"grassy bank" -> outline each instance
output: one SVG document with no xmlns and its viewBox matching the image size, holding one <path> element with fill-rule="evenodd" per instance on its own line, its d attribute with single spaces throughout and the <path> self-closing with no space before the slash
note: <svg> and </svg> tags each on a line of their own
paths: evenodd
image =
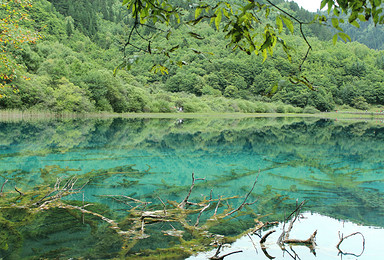
<svg viewBox="0 0 384 260">
<path fill-rule="evenodd" d="M 91 113 L 58 113 L 47 111 L 37 111 L 5 110 L 0 110 L 0 121 L 38 120 L 66 119 L 85 118 L 150 118 L 197 118 L 243 118 L 288 117 L 305 117 L 320 118 L 338 120 L 384 120 L 384 113 L 378 112 L 350 111 L 340 111 L 316 113 L 239 113 L 186 113 L 182 112 L 176 113 L 111 113 L 107 112 Z"/>
</svg>

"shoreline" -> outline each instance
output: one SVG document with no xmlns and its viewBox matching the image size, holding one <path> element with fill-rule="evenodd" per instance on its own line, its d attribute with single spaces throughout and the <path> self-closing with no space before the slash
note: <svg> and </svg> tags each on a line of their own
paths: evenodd
<svg viewBox="0 0 384 260">
<path fill-rule="evenodd" d="M 58 113 L 47 111 L 28 111 L 6 110 L 0 110 L 0 121 L 37 120 L 69 119 L 98 119 L 121 118 L 165 118 L 163 119 L 182 118 L 229 118 L 277 118 L 292 117 L 328 119 L 341 120 L 384 120 L 384 113 L 378 112 L 362 112 L 358 111 L 354 112 L 349 111 L 323 112 L 313 114 L 295 113 L 218 113 L 140 113 L 110 113 L 106 112 L 94 113 Z"/>
</svg>

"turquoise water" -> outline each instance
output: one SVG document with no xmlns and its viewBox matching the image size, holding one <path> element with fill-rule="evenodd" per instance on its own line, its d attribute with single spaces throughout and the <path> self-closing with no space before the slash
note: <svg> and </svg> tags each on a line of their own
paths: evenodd
<svg viewBox="0 0 384 260">
<path fill-rule="evenodd" d="M 245 211 L 251 213 L 223 224 L 216 232 L 226 235 L 239 234 L 254 225 L 254 219 L 261 215 L 268 215 L 260 220 L 280 221 L 295 208 L 296 201 L 307 200 L 303 210 L 321 216 L 312 223 L 338 221 L 357 224 L 368 229 L 375 227 L 379 232 L 366 237 L 367 248 L 360 259 L 372 259 L 378 249 L 372 245 L 376 234 L 383 235 L 384 219 L 384 125 L 380 122 L 337 122 L 328 120 L 289 118 L 201 119 L 88 119 L 5 122 L 0 122 L 0 186 L 7 180 L 2 191 L 8 199 L 18 195 L 14 187 L 25 193 L 35 190 L 30 200 L 34 202 L 46 195 L 48 187 L 52 188 L 58 183 L 62 186 L 72 177 L 79 178 L 74 187 L 86 186 L 79 193 L 66 196 L 61 200 L 72 205 L 94 204 L 92 210 L 117 221 L 122 230 L 129 229 L 129 222 L 126 216 L 134 203 L 117 201 L 124 196 L 151 203 L 145 210 L 155 208 L 155 204 L 160 205 L 159 200 L 181 202 L 188 193 L 194 172 L 196 178 L 206 178 L 197 181 L 189 200 L 197 202 L 210 197 L 215 198 L 247 195 L 257 177 L 256 186 L 249 198 L 250 202 L 258 199 L 257 203 L 247 206 Z M 111 258 L 119 256 L 119 251 L 123 245 L 120 237 L 93 215 L 85 217 L 75 210 L 56 208 L 31 214 L 15 209 L 15 205 L 33 205 L 15 197 L 12 202 L 2 202 L 0 241 L 0 257 L 14 259 L 40 257 L 65 257 Z M 147 227 L 149 238 L 140 240 L 132 249 L 132 253 L 139 253 L 144 249 L 165 248 L 182 242 L 173 238 L 159 239 L 155 233 L 171 228 L 163 223 Z M 318 248 L 320 259 L 340 258 L 330 245 L 322 243 Z M 216 209 L 211 207 L 201 215 L 201 222 L 206 221 Z M 235 207 L 244 200 L 240 198 L 229 201 Z M 240 259 L 245 256 L 239 254 L 228 257 Z M 41 194 L 37 196 L 36 187 L 41 187 Z M 189 219 L 193 223 L 197 218 L 196 214 Z M 319 229 L 319 241 L 325 240 L 322 236 Z M 310 233 L 316 228 L 305 227 Z M 320 254 L 329 250 L 331 254 Z M 115 199 L 105 195 L 114 195 Z"/>
</svg>

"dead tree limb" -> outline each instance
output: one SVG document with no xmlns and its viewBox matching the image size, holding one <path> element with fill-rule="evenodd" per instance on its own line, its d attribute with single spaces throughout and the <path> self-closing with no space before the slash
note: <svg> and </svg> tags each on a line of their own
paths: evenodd
<svg viewBox="0 0 384 260">
<path fill-rule="evenodd" d="M 296 221 L 300 213 L 300 211 L 302 207 L 305 203 L 307 201 L 303 200 L 299 205 L 298 204 L 295 210 L 284 220 L 283 231 L 278 240 L 278 244 L 280 244 L 285 240 L 289 239 L 290 231 L 292 230 L 294 222 Z M 287 221 L 287 220 L 291 218 L 295 213 L 295 215 L 291 220 L 288 228 L 287 231 L 285 231 L 285 224 Z"/>
<path fill-rule="evenodd" d="M 289 235 L 293 227 L 294 222 L 296 221 L 300 213 L 302 207 L 305 203 L 306 202 L 305 200 L 303 201 L 299 204 L 295 210 L 295 211 L 292 212 L 288 218 L 289 219 L 294 213 L 295 215 L 295 216 L 290 222 L 290 224 L 287 230 L 285 237 L 285 239 L 288 239 L 289 237 Z"/>
<path fill-rule="evenodd" d="M 218 208 L 221 201 L 221 197 L 222 199 L 221 195 L 215 209 L 213 217 L 214 216 L 215 217 L 217 213 Z"/>
<path fill-rule="evenodd" d="M 221 248 L 222 248 L 222 244 L 220 244 L 214 256 L 213 256 L 208 259 L 215 260 L 221 260 L 228 256 L 236 253 L 240 253 L 244 251 L 240 250 L 228 253 L 224 255 L 220 256 L 219 256 Z"/>
<path fill-rule="evenodd" d="M 264 223 L 260 221 L 258 221 L 258 223 L 254 229 L 252 231 L 253 234 L 257 234 L 257 232 L 265 227 L 270 226 L 277 225 L 280 223 L 276 221 L 274 222 L 268 222 L 268 221 Z"/>
<path fill-rule="evenodd" d="M 346 255 L 352 255 L 356 257 L 359 257 L 364 253 L 365 249 L 365 239 L 364 235 L 360 232 L 356 232 L 344 237 L 342 234 L 340 237 L 340 233 L 339 231 L 339 236 L 340 240 L 336 247 L 339 250 L 339 254 Z M 355 235 L 361 235 L 363 240 L 362 242 L 363 246 L 362 251 L 360 254 L 356 254 L 345 252 L 340 249 L 340 245 L 348 238 Z"/>
<path fill-rule="evenodd" d="M 211 204 L 208 204 L 204 207 L 203 207 L 198 216 L 196 222 L 194 226 L 197 227 L 199 223 L 200 219 L 200 218 L 202 214 Z"/>
<path fill-rule="evenodd" d="M 163 206 L 164 214 L 167 214 L 166 210 L 166 206 L 162 199 L 158 196 L 156 197 L 159 199 Z"/>
<path fill-rule="evenodd" d="M 3 182 L 0 192 L 0 196 L 4 195 L 3 194 L 3 190 L 5 185 L 8 181 L 8 179 L 7 179 Z"/>
<path fill-rule="evenodd" d="M 24 196 L 24 192 L 23 194 L 20 190 L 18 190 L 16 186 L 14 188 L 16 192 L 17 192 L 21 195 L 19 196 Z"/>
<path fill-rule="evenodd" d="M 184 209 L 186 205 L 194 187 L 196 179 L 197 180 L 205 180 L 205 178 L 195 178 L 194 171 L 192 174 L 192 183 L 190 187 L 189 193 L 188 194 L 185 198 L 178 206 L 179 208 Z"/>
<path fill-rule="evenodd" d="M 136 199 L 128 196 L 122 195 L 99 195 L 97 196 L 104 197 L 108 197 L 113 199 L 117 201 L 127 205 L 131 207 L 130 211 L 131 210 L 134 210 L 139 207 L 144 206 L 144 208 L 149 204 L 151 204 L 151 202 L 147 202 Z M 136 206 L 132 205 L 128 202 L 125 201 L 121 199 L 117 199 L 120 198 L 118 197 L 123 198 L 134 202 L 131 203 L 137 203 L 137 205 Z"/>
<path fill-rule="evenodd" d="M 264 254 L 267 258 L 273 260 L 271 259 L 275 259 L 276 258 L 270 255 L 269 254 L 267 251 L 266 247 L 263 245 L 262 244 L 261 248 Z"/>
<path fill-rule="evenodd" d="M 45 206 L 49 203 L 56 200 L 61 198 L 65 195 L 71 194 L 78 193 L 85 187 L 85 185 L 89 183 L 89 180 L 79 188 L 75 189 L 74 187 L 78 180 L 79 179 L 75 177 L 71 177 L 60 189 L 60 185 L 63 179 L 59 178 L 58 177 L 54 186 L 53 190 L 47 192 L 47 194 L 41 198 L 41 199 L 34 203 L 32 204 L 38 206 L 41 204 Z M 54 195 L 52 194 L 57 193 Z"/>
<path fill-rule="evenodd" d="M 261 238 L 260 243 L 261 244 L 265 243 L 266 240 L 268 236 L 269 236 L 273 233 L 277 231 L 276 230 L 272 230 L 268 232 Z"/>
<path fill-rule="evenodd" d="M 113 197 L 111 198 L 117 197 L 121 197 L 126 199 L 131 200 L 137 203 L 143 204 L 147 203 L 147 204 L 151 202 L 145 202 L 131 197 L 123 195 L 98 195 L 101 197 Z"/>
<path fill-rule="evenodd" d="M 253 248 L 254 247 L 257 254 L 258 254 L 258 252 L 257 247 L 249 233 L 247 233 L 247 235 L 250 239 L 252 244 L 253 244 Z"/>
<path fill-rule="evenodd" d="M 293 239 L 285 239 L 281 242 L 288 244 L 303 244 L 311 246 L 315 246 L 316 245 L 315 240 L 317 232 L 317 229 L 307 240 Z"/>
<path fill-rule="evenodd" d="M 290 248 L 292 250 L 293 254 L 290 253 L 287 249 L 283 248 L 282 247 L 283 252 L 286 252 L 292 259 L 297 260 L 301 260 L 301 259 L 293 249 L 291 245 Z"/>
<path fill-rule="evenodd" d="M 80 207 L 71 205 L 63 204 L 59 203 L 61 204 L 57 205 L 58 208 L 69 209 L 78 210 L 82 212 L 83 213 L 92 215 L 97 217 L 106 222 L 110 224 L 110 228 L 114 229 L 118 232 L 119 231 L 121 231 L 119 227 L 117 222 L 111 219 L 107 218 L 100 214 L 85 209 L 83 208 L 89 205 L 85 205 L 84 207 Z"/>
<path fill-rule="evenodd" d="M 256 178 L 251 189 L 247 194 L 242 204 L 237 208 L 226 214 L 225 213 L 225 217 L 228 216 L 229 216 L 236 212 L 241 210 L 245 205 L 251 205 L 257 202 L 255 201 L 251 203 L 246 203 L 246 202 L 248 198 L 252 192 L 257 182 L 260 172 L 259 173 Z"/>
</svg>

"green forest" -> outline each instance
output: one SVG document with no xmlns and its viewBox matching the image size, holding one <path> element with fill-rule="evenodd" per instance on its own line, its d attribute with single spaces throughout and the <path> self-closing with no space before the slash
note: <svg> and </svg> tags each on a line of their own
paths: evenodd
<svg viewBox="0 0 384 260">
<path fill-rule="evenodd" d="M 264 62 L 261 56 L 251 55 L 228 48 L 224 33 L 215 30 L 215 25 L 205 21 L 194 25 L 199 32 L 199 38 L 191 33 L 191 27 L 186 24 L 176 24 L 169 41 L 163 37 L 154 38 L 151 43 L 156 49 L 162 48 L 170 58 L 166 60 L 159 56 L 142 55 L 138 48 L 126 47 L 125 52 L 132 62 L 130 69 L 120 69 L 114 77 L 114 69 L 122 62 L 124 45 L 129 37 L 134 20 L 121 0 L 36 0 L 26 9 L 29 19 L 20 20 L 20 27 L 39 33 L 41 39 L 23 43 L 20 48 L 10 49 L 12 63 L 18 64 L 17 75 L 11 80 L 2 76 L 4 85 L 1 89 L 0 108 L 5 109 L 63 112 L 111 112 L 124 113 L 129 112 L 164 113 L 177 111 L 204 113 L 218 112 L 269 113 L 310 113 L 350 108 L 364 110 L 384 107 L 384 35 L 382 26 L 367 22 L 359 28 L 344 24 L 342 29 L 352 37 L 352 42 L 339 41 L 334 45 L 332 40 L 336 30 L 319 24 L 304 25 L 304 32 L 313 49 L 303 64 L 301 74 L 313 84 L 314 90 L 305 85 L 291 79 L 296 74 L 308 47 L 299 33 L 299 27 L 295 25 L 294 34 L 290 34 L 287 27 L 285 39 L 292 55 L 291 63 L 284 49 L 279 47 Z M 315 15 L 301 8 L 294 2 L 279 0 L 274 3 L 302 21 L 311 21 Z M 179 5 L 183 8 L 183 16 L 179 19 L 192 20 L 195 15 L 194 7 L 186 1 L 179 1 Z M 141 48 L 140 36 L 144 39 L 153 32 L 151 26 L 141 26 L 133 41 Z M 6 14 L 7 8 L 1 8 L 0 14 L 3 18 Z M 0 41 L 3 51 L 9 44 Z M 274 20 L 271 14 L 265 21 Z"/>
</svg>

